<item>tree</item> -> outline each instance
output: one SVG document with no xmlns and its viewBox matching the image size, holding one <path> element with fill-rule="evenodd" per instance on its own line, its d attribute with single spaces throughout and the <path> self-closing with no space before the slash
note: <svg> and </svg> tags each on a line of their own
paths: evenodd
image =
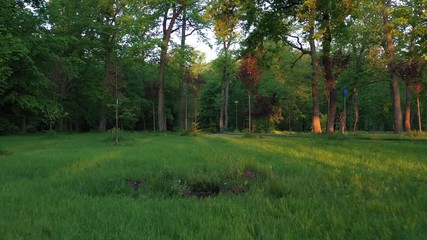
<svg viewBox="0 0 427 240">
<path fill-rule="evenodd" d="M 109 0 L 105 1 L 100 1 L 98 7 L 99 12 L 98 21 L 100 25 L 98 31 L 102 48 L 103 59 L 104 63 L 104 84 L 108 84 L 111 79 L 115 78 L 114 56 L 116 50 L 121 39 L 120 24 L 120 17 L 123 16 L 123 11 L 127 5 L 127 1 L 117 0 Z M 105 103 L 105 99 L 102 99 L 101 102 L 100 112 L 99 129 L 101 131 L 105 131 L 107 123 L 107 107 Z M 112 74 L 114 76 L 109 76 Z"/>
<path fill-rule="evenodd" d="M 239 66 L 238 73 L 238 77 L 242 82 L 245 86 L 248 98 L 248 129 L 250 134 L 252 132 L 251 105 L 251 97 L 255 90 L 256 90 L 256 86 L 258 85 L 260 78 L 263 72 L 259 69 L 258 62 L 252 55 L 253 54 L 249 54 L 248 57 L 242 59 Z"/>
<path fill-rule="evenodd" d="M 312 66 L 312 131 L 315 133 L 322 133 L 320 118 L 319 94 L 320 63 L 317 54 L 316 40 L 318 35 L 316 31 L 317 18 L 318 14 L 317 9 L 317 1 L 308 1 L 273 1 L 272 5 L 269 1 L 260 1 L 257 6 L 248 7 L 246 30 L 250 33 L 246 41 L 249 48 L 256 46 L 262 47 L 263 42 L 267 39 L 271 39 L 277 42 L 284 42 L 301 52 L 300 56 L 295 62 L 302 58 L 302 56 L 307 54 L 311 56 Z M 303 35 L 302 37 L 291 34 L 296 27 L 301 27 L 303 30 Z M 302 40 L 303 39 L 308 42 L 309 48 L 307 49 Z"/>
<path fill-rule="evenodd" d="M 172 33 L 179 30 L 179 28 L 175 28 L 175 23 L 179 17 L 187 7 L 188 3 L 184 1 L 172 1 L 164 4 L 161 9 L 163 10 L 162 29 L 162 40 L 160 46 L 161 51 L 160 54 L 160 63 L 158 82 L 159 87 L 158 94 L 158 125 L 160 131 L 167 131 L 165 109 L 165 76 L 166 66 L 168 55 L 168 48 Z"/>
<path fill-rule="evenodd" d="M 19 1 L 6 0 L 2 5 L 0 12 L 0 101 L 0 110 L 1 114 L 0 121 L 0 125 L 6 125 L 8 130 L 16 130 L 20 127 L 24 133 L 27 128 L 27 124 L 28 120 L 41 115 L 41 111 L 45 106 L 44 96 L 51 93 L 49 81 L 45 76 L 41 64 L 45 55 L 44 50 L 45 45 L 43 39 L 45 36 L 44 28 L 40 27 L 41 23 L 38 13 L 43 6 L 41 1 Z"/>
<path fill-rule="evenodd" d="M 231 71 L 230 66 L 231 59 L 230 48 L 237 39 L 238 37 L 237 28 L 243 12 L 243 2 L 240 0 L 228 0 L 224 1 L 216 0 L 212 0 L 207 11 L 207 17 L 212 19 L 217 40 L 222 47 L 223 62 L 221 82 L 221 105 L 219 122 L 220 132 L 224 132 L 228 127 L 228 122 L 229 88 Z"/>
<path fill-rule="evenodd" d="M 180 52 L 182 59 L 181 58 L 182 74 L 182 81 L 180 81 L 179 90 L 179 128 L 182 130 L 188 130 L 188 104 L 187 100 L 188 96 L 188 86 L 186 83 L 186 73 L 188 66 L 192 63 L 193 59 L 192 49 L 186 45 L 186 38 L 198 32 L 199 38 L 203 38 L 203 34 L 202 30 L 207 28 L 209 21 L 203 17 L 205 13 L 206 9 L 207 1 L 195 1 L 188 4 L 190 5 L 184 10 L 182 15 L 178 22 L 181 24 L 181 47 Z"/>
<path fill-rule="evenodd" d="M 388 58 L 388 64 L 387 64 L 389 72 L 391 76 L 391 81 L 390 85 L 392 96 L 392 104 L 394 116 L 394 120 L 393 127 L 395 133 L 402 133 L 402 115 L 400 98 L 399 81 L 397 74 L 395 70 L 395 47 L 393 41 L 392 27 L 390 23 L 391 0 L 386 0 L 382 2 L 382 15 L 383 21 L 384 37 L 386 45 L 386 54 Z"/>
</svg>

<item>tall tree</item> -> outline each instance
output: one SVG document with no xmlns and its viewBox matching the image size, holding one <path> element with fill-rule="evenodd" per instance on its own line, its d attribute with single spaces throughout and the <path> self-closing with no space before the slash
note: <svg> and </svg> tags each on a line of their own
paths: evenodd
<svg viewBox="0 0 427 240">
<path fill-rule="evenodd" d="M 397 30 L 395 33 L 395 40 L 397 48 L 395 70 L 401 76 L 405 83 L 405 115 L 404 123 L 405 131 L 411 131 L 411 92 L 418 87 L 415 87 L 422 77 L 422 73 L 424 69 L 424 60 L 422 54 L 422 50 L 425 39 L 427 35 L 427 31 L 423 25 L 424 18 L 423 15 L 423 11 L 427 6 L 427 2 L 416 0 L 407 0 L 396 3 L 391 12 L 393 28 Z"/>
<path fill-rule="evenodd" d="M 161 51 L 160 54 L 160 63 L 158 81 L 159 88 L 158 93 L 158 125 L 160 131 L 166 131 L 167 129 L 166 119 L 165 112 L 165 77 L 166 67 L 168 56 L 168 49 L 170 40 L 173 32 L 178 31 L 180 27 L 176 28 L 175 23 L 180 15 L 181 15 L 188 5 L 187 1 L 174 1 L 170 2 L 166 2 L 163 6 L 162 32 L 162 38 L 160 46 Z"/>
<path fill-rule="evenodd" d="M 254 58 L 251 53 L 249 55 L 241 60 L 240 65 L 238 71 L 238 76 L 240 80 L 244 85 L 246 89 L 248 100 L 248 128 L 250 134 L 252 131 L 252 125 L 251 102 L 251 98 L 258 84 L 261 77 L 262 72 L 259 68 L 257 59 Z"/>
<path fill-rule="evenodd" d="M 191 49 L 186 43 L 188 37 L 197 33 L 199 39 L 204 37 L 203 30 L 207 28 L 209 21 L 203 17 L 205 14 L 207 6 L 207 1 L 196 1 L 189 3 L 188 7 L 184 10 L 182 16 L 178 20 L 178 22 L 181 26 L 181 47 L 180 52 L 182 59 L 181 58 L 182 74 L 182 81 L 180 81 L 179 92 L 179 128 L 182 130 L 188 130 L 188 100 L 187 102 L 188 94 L 188 85 L 186 79 L 187 69 L 191 63 L 192 60 L 191 57 L 192 54 Z"/>
<path fill-rule="evenodd" d="M 115 73 L 114 68 L 115 70 L 114 57 L 115 51 L 118 47 L 118 44 L 121 39 L 120 32 L 120 22 L 119 18 L 123 15 L 123 10 L 126 6 L 127 2 L 123 0 L 108 0 L 106 1 L 100 1 L 98 6 L 99 10 L 99 18 L 98 20 L 100 24 L 98 31 L 100 35 L 100 39 L 102 44 L 102 49 L 104 65 L 104 84 L 108 85 L 109 79 L 113 79 L 115 77 L 110 75 Z M 107 119 L 107 106 L 105 102 L 106 99 L 102 99 L 101 102 L 100 110 L 99 131 L 106 131 Z"/>
<path fill-rule="evenodd" d="M 28 119 L 42 114 L 41 112 L 50 102 L 43 97 L 46 93 L 50 95 L 50 84 L 43 72 L 42 65 L 43 59 L 47 54 L 44 52 L 46 45 L 43 40 L 46 32 L 44 28 L 40 26 L 42 23 L 38 13 L 44 8 L 42 1 L 20 1 L 6 0 L 2 5 L 0 12 L 0 102 L 0 124 L 2 129 L 0 133 L 4 133 L 17 128 L 21 125 L 22 132 L 26 130 Z"/>
<path fill-rule="evenodd" d="M 247 25 L 245 29 L 249 32 L 249 36 L 246 40 L 246 44 L 250 47 L 259 46 L 267 39 L 284 42 L 301 52 L 301 56 L 297 60 L 301 59 L 303 55 L 307 54 L 311 56 L 312 64 L 312 131 L 315 133 L 322 133 L 320 117 L 319 94 L 320 64 L 317 54 L 317 47 L 316 42 L 318 38 L 318 23 L 317 18 L 318 14 L 317 7 L 317 1 L 290 1 L 261 1 L 256 5 L 252 5 L 248 7 L 247 18 Z M 303 36 L 297 36 L 291 32 L 299 27 L 303 29 Z M 304 44 L 304 40 L 308 42 L 309 48 Z"/>
<path fill-rule="evenodd" d="M 240 20 L 242 16 L 243 8 L 243 2 L 240 0 L 228 0 L 224 1 L 216 0 L 212 0 L 206 15 L 213 20 L 214 30 L 218 41 L 222 48 L 221 50 L 223 55 L 223 64 L 221 82 L 221 105 L 219 122 L 220 132 L 224 132 L 228 127 L 228 123 L 229 115 L 228 117 L 229 95 L 230 73 L 230 64 L 231 58 L 230 49 L 232 45 L 238 38 L 237 29 Z"/>
<path fill-rule="evenodd" d="M 386 0 L 382 2 L 382 15 L 383 21 L 384 37 L 386 49 L 386 54 L 388 58 L 388 69 L 391 76 L 391 81 L 390 85 L 392 98 L 392 104 L 394 116 L 394 120 L 393 127 L 395 133 L 401 133 L 403 125 L 402 124 L 402 115 L 400 98 L 399 81 L 395 67 L 395 47 L 393 41 L 393 36 L 392 31 L 393 29 L 390 23 L 391 0 Z"/>
</svg>

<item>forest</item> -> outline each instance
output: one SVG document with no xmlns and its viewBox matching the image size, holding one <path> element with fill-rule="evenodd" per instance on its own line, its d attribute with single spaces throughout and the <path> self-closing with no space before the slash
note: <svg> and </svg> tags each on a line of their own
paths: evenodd
<svg viewBox="0 0 427 240">
<path fill-rule="evenodd" d="M 427 56 L 427 1 L 423 0 L 216 0 L 44 0 L 4 0 L 0 12 L 0 135 L 49 131 L 79 132 L 120 130 L 151 131 L 257 132 L 288 131 L 323 133 L 362 131 L 392 131 L 396 133 L 407 131 L 422 131 L 427 122 L 426 64 Z M 208 30 L 212 30 L 216 38 L 210 43 L 217 51 L 217 58 L 207 62 L 205 53 L 188 44 L 190 37 L 209 44 Z"/>
</svg>

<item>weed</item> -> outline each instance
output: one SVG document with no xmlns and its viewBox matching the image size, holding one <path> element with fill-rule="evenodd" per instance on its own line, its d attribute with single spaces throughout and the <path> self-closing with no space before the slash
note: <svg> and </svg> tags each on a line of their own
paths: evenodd
<svg viewBox="0 0 427 240">
<path fill-rule="evenodd" d="M 284 197 L 286 192 L 286 187 L 281 179 L 277 177 L 272 177 L 268 180 L 267 184 L 267 188 L 266 186 L 267 193 L 275 197 L 280 198 Z"/>
</svg>

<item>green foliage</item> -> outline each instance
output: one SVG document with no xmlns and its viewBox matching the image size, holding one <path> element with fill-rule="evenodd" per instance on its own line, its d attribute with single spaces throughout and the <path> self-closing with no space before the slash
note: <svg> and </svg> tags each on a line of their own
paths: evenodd
<svg viewBox="0 0 427 240">
<path fill-rule="evenodd" d="M 57 121 L 65 116 L 64 110 L 62 106 L 56 103 L 51 103 L 47 105 L 41 110 L 43 114 L 43 122 L 47 125 L 49 126 L 49 130 L 52 131 L 53 129 L 53 127 Z"/>
<path fill-rule="evenodd" d="M 50 128 L 60 131 L 90 131 L 98 129 L 105 111 L 107 129 L 114 126 L 114 109 L 101 110 L 114 98 L 121 97 L 120 114 L 120 127 L 130 130 L 154 130 L 159 119 L 151 117 L 157 112 L 158 91 L 159 53 L 162 40 L 158 33 L 161 29 L 161 20 L 166 8 L 186 6 L 187 33 L 197 32 L 202 41 L 208 40 L 202 30 L 211 23 L 221 46 L 219 57 L 208 65 L 202 63 L 202 55 L 193 50 L 191 46 L 181 46 L 171 41 L 165 83 L 165 112 L 169 129 L 178 129 L 180 106 L 179 97 L 183 63 L 191 63 L 191 71 L 206 83 L 202 86 L 190 80 L 188 95 L 191 122 L 197 122 L 197 128 L 207 132 L 217 132 L 221 105 L 225 100 L 221 98 L 221 84 L 229 83 L 228 114 L 229 130 L 240 130 L 248 127 L 248 109 L 244 84 L 235 78 L 237 69 L 236 56 L 246 56 L 250 52 L 255 54 L 263 73 L 257 93 L 272 100 L 270 115 L 257 118 L 260 131 L 276 130 L 309 131 L 312 119 L 311 64 L 307 49 L 301 49 L 310 38 L 310 29 L 316 25 L 314 36 L 316 42 L 321 40 L 327 25 L 323 18 L 329 15 L 332 34 L 331 56 L 338 52 L 349 57 L 349 63 L 336 80 L 336 88 L 339 92 L 345 85 L 350 90 L 357 89 L 359 96 L 359 130 L 372 131 L 393 130 L 389 84 L 390 76 L 384 49 L 384 31 L 381 13 L 384 2 L 368 0 L 358 1 L 201 1 L 191 3 L 186 1 L 106 1 L 102 0 L 76 1 L 57 0 L 41 1 L 5 0 L 0 11 L 0 134 L 41 131 Z M 390 21 L 396 52 L 396 63 L 403 63 L 410 59 L 423 60 L 426 50 L 425 1 L 417 0 L 396 1 L 390 8 Z M 322 120 L 326 119 L 327 102 L 324 83 L 321 78 L 319 82 L 320 109 Z M 351 130 L 355 121 L 354 98 L 350 95 L 347 99 L 347 127 Z M 421 104 L 422 124 L 426 124 L 427 105 Z M 343 97 L 338 94 L 338 114 L 343 111 Z M 420 99 L 423 104 L 427 96 L 425 91 L 420 93 Z M 425 74 L 418 80 L 425 86 Z M 337 66 L 344 66 L 345 61 L 336 61 Z M 114 85 L 119 85 L 119 91 L 115 91 Z M 240 36 L 240 30 L 247 32 Z M 242 40 L 241 46 L 235 44 Z"/>
</svg>

